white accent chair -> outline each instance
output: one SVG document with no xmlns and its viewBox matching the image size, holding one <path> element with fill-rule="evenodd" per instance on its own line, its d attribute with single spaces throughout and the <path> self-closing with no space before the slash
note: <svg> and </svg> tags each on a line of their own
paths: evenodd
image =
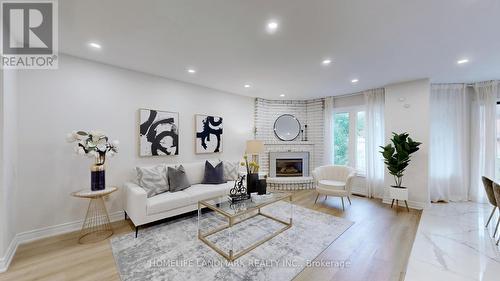
<svg viewBox="0 0 500 281">
<path fill-rule="evenodd" d="M 314 169 L 313 174 L 317 187 L 316 190 L 318 194 L 315 201 L 315 205 L 320 195 L 325 195 L 325 201 L 328 196 L 340 197 L 342 200 L 342 208 L 344 211 L 344 197 L 347 197 L 350 205 L 351 203 L 350 197 L 351 193 L 351 184 L 352 180 L 355 175 L 355 169 L 345 166 L 327 165 L 329 166 L 321 166 Z"/>
</svg>

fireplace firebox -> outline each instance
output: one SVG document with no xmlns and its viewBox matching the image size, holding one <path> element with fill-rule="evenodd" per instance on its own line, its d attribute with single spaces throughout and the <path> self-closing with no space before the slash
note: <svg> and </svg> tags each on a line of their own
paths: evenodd
<svg viewBox="0 0 500 281">
<path fill-rule="evenodd" d="M 301 159 L 276 159 L 276 177 L 302 177 L 303 175 L 303 160 Z"/>
<path fill-rule="evenodd" d="M 270 177 L 309 177 L 309 152 L 270 152 L 270 160 L 269 167 Z"/>
</svg>

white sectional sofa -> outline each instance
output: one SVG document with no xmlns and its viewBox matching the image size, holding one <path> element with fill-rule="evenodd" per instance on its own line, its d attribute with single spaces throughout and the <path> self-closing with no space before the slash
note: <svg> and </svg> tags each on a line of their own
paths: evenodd
<svg viewBox="0 0 500 281">
<path fill-rule="evenodd" d="M 136 238 L 139 227 L 148 223 L 163 219 L 196 210 L 198 201 L 228 194 L 230 189 L 234 186 L 234 181 L 228 181 L 227 183 L 215 185 L 211 184 L 201 184 L 204 176 L 205 162 L 198 163 L 176 164 L 165 165 L 172 167 L 181 165 L 185 168 L 186 174 L 191 185 L 190 187 L 184 190 L 176 192 L 167 192 L 148 198 L 145 190 L 133 182 L 126 182 L 124 188 L 124 209 L 125 213 L 131 220 L 136 228 Z"/>
</svg>

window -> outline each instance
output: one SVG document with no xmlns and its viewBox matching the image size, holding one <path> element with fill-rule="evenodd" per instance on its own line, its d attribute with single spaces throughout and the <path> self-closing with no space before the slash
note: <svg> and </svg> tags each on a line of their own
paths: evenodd
<svg viewBox="0 0 500 281">
<path fill-rule="evenodd" d="M 349 155 L 348 157 L 349 149 L 349 129 L 350 125 L 349 118 L 349 113 L 345 112 L 340 113 L 335 113 L 334 122 L 334 163 L 337 165 L 348 165 Z"/>
<path fill-rule="evenodd" d="M 356 168 L 360 173 L 364 173 L 366 168 L 365 149 L 365 127 L 366 123 L 365 118 L 365 113 L 361 108 L 355 107 L 357 108 L 342 109 L 338 109 L 334 115 L 334 164 L 339 165 L 347 165 Z"/>
</svg>

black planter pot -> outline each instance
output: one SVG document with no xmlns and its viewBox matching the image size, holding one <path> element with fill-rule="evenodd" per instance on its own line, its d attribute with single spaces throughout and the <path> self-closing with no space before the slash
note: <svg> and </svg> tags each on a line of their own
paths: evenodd
<svg viewBox="0 0 500 281">
<path fill-rule="evenodd" d="M 252 192 L 257 192 L 257 186 L 259 178 L 259 175 L 256 173 L 250 173 L 252 174 L 247 174 L 247 194 L 254 193 Z"/>
</svg>

